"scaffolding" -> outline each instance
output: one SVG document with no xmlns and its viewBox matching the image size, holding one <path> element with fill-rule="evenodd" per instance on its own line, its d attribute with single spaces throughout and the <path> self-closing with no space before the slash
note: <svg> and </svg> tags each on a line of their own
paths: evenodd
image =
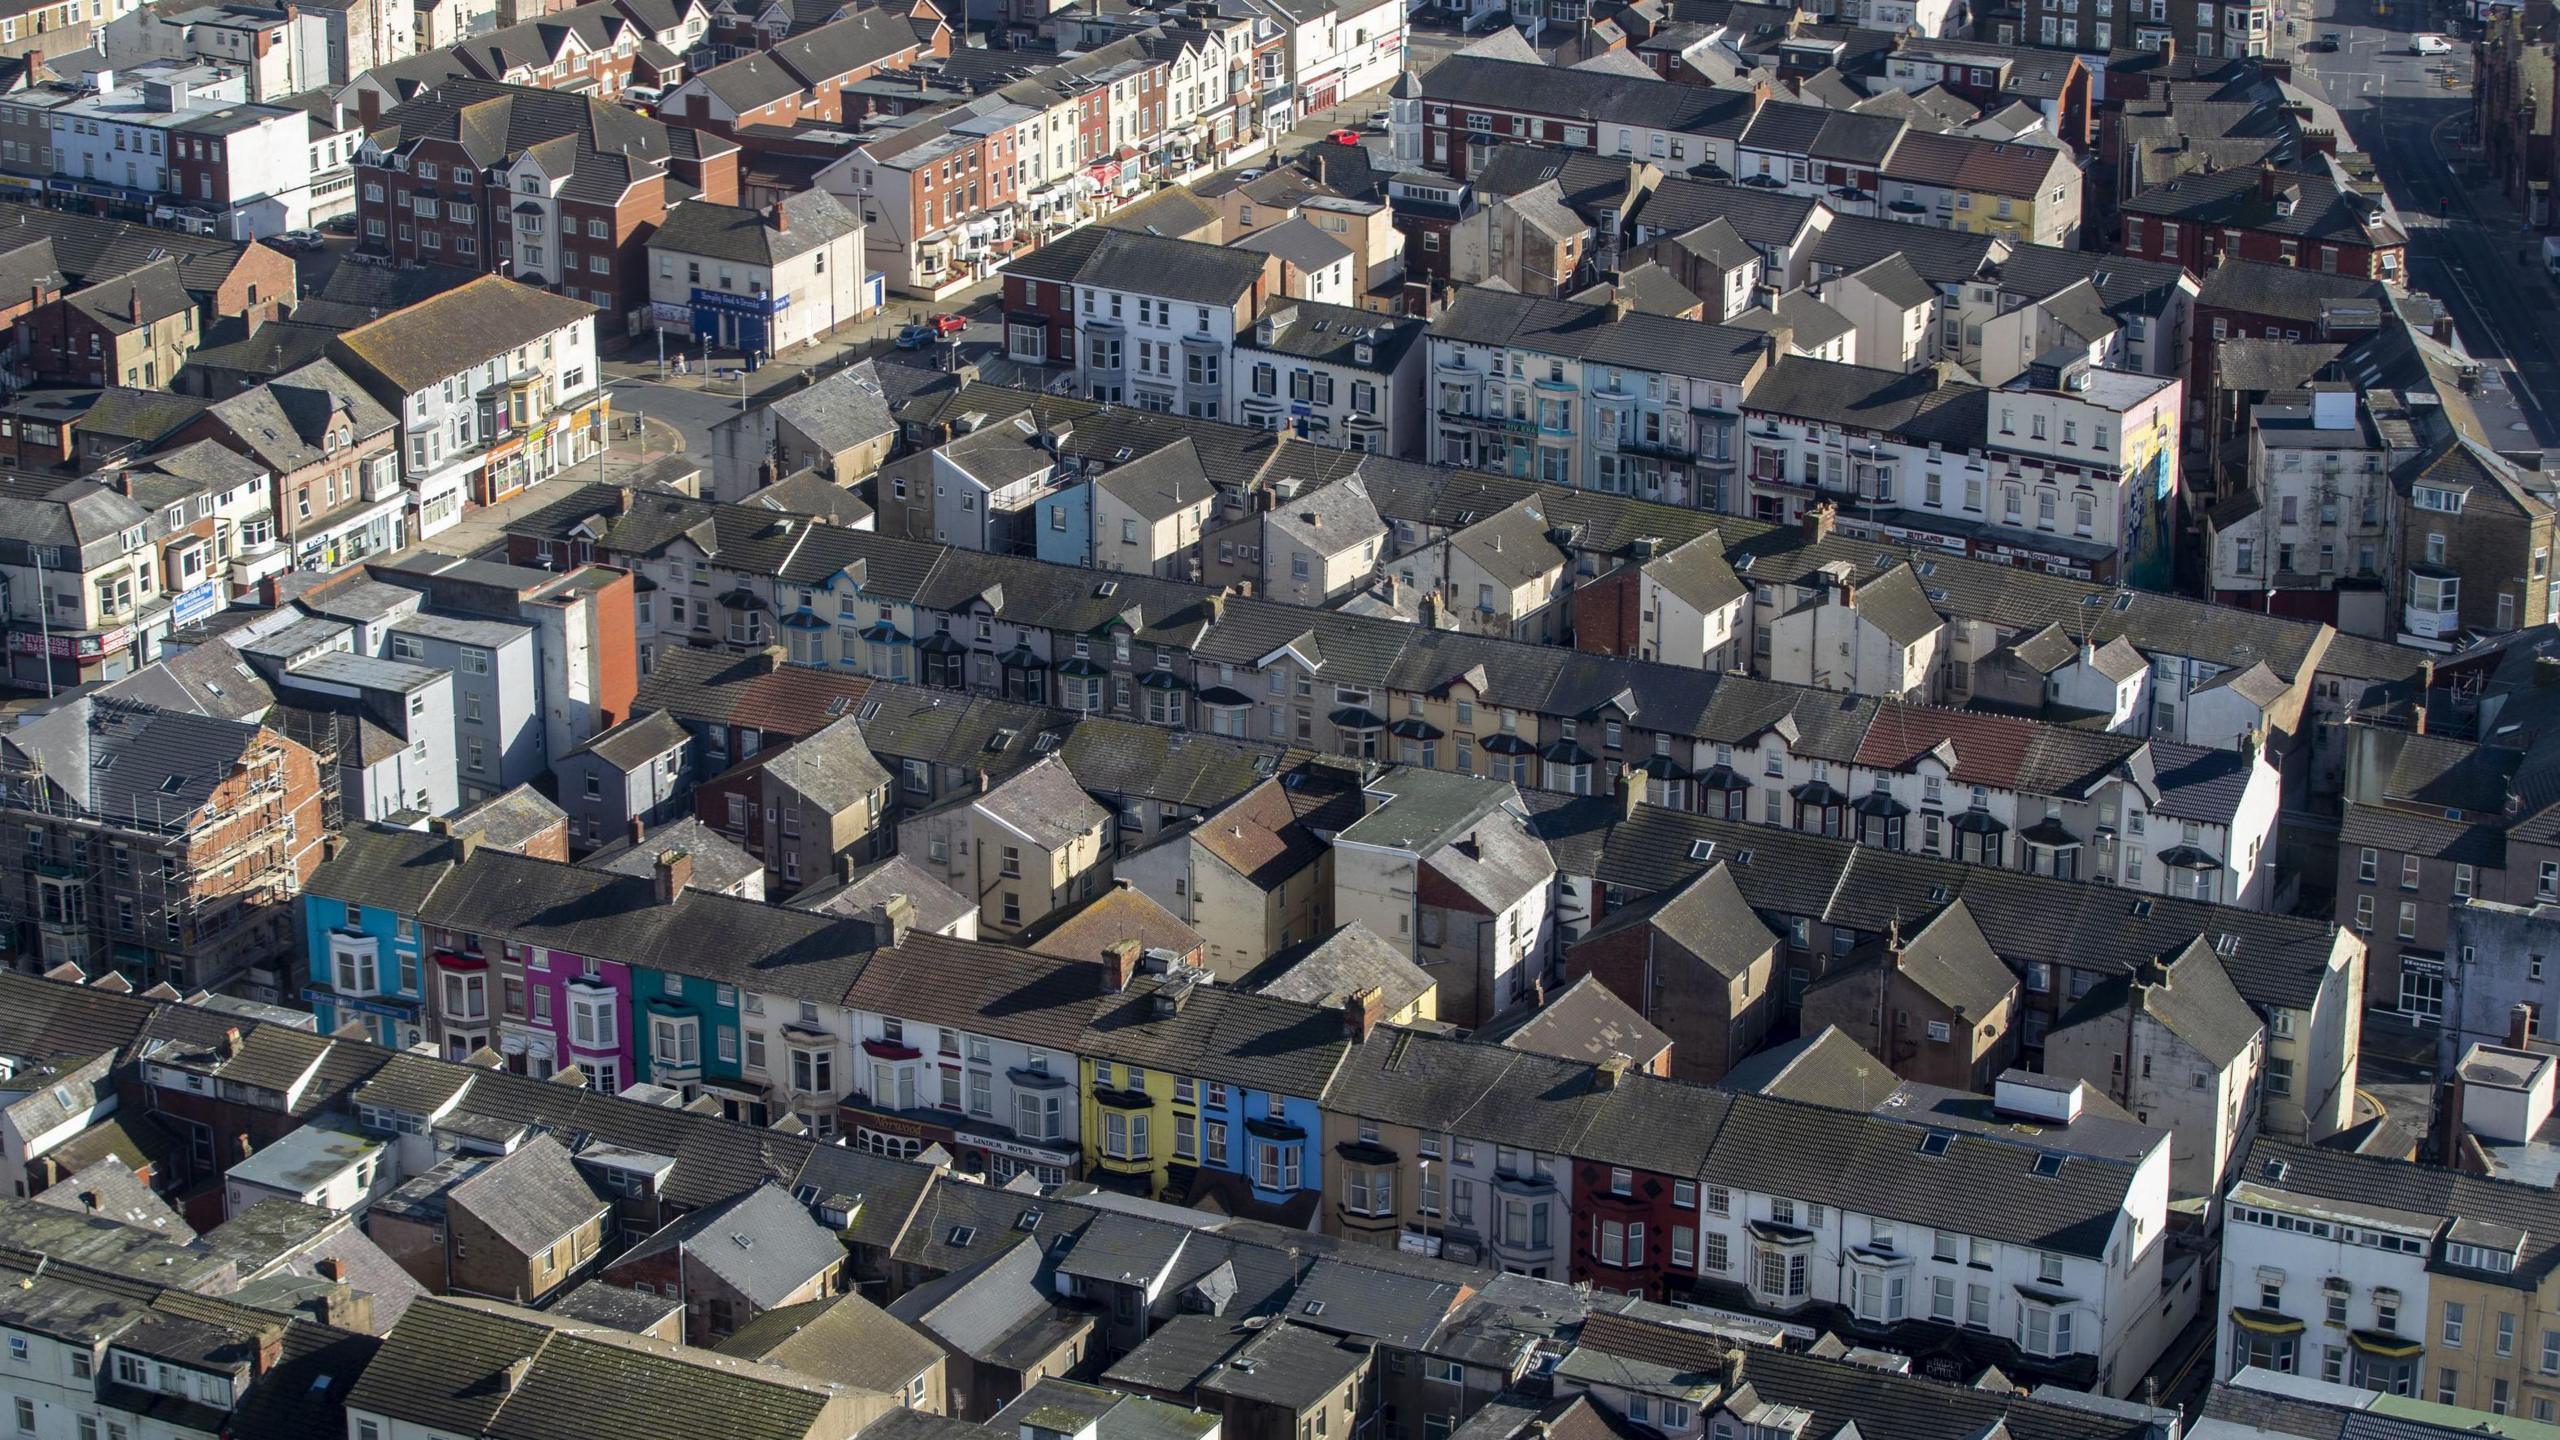
<svg viewBox="0 0 2560 1440">
<path fill-rule="evenodd" d="M 128 814 L 95 809 L 49 778 L 41 756 L 15 751 L 0 755 L 0 819 L 17 821 L 23 831 L 16 885 L 0 885 L 0 929 L 22 964 L 31 958 L 39 969 L 69 960 L 91 976 L 112 968 L 139 986 L 167 981 L 181 989 L 208 988 L 262 962 L 289 958 L 291 906 L 299 891 L 301 853 L 333 831 L 337 818 L 324 793 L 313 832 L 303 835 L 296 824 L 284 736 L 263 728 L 225 781 L 246 777 L 246 785 L 222 804 L 186 804 L 164 796 L 138 797 Z M 334 780 L 334 745 L 319 774 L 324 785 Z M 217 852 L 201 849 L 217 837 L 225 841 Z"/>
</svg>

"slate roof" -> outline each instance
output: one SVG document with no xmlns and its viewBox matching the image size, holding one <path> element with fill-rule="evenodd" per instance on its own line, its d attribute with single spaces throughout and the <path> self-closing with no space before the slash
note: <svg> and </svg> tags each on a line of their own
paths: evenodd
<svg viewBox="0 0 2560 1440">
<path fill-rule="evenodd" d="M 447 837 L 397 828 L 369 826 L 342 831 L 334 854 L 325 860 L 303 885 L 306 892 L 369 907 L 387 908 L 399 915 L 413 917 L 458 859 L 458 850 Z"/>
<path fill-rule="evenodd" d="M 1584 944 L 1636 923 L 1650 926 L 1729 979 L 1738 977 L 1773 950 L 1778 940 L 1744 896 L 1728 864 L 1702 870 L 1684 884 L 1643 901 L 1615 908 L 1585 935 Z"/>
<path fill-rule="evenodd" d="M 1788 355 L 1775 361 L 1751 388 L 1743 403 L 1746 412 L 1817 421 L 1860 433 L 1889 434 L 1918 442 L 1937 441 L 1951 448 L 1980 446 L 1988 414 L 1986 390 L 1933 367 L 1903 372 Z"/>
<path fill-rule="evenodd" d="M 1061 1054 L 1071 1054 L 1105 991 L 1105 968 L 1089 961 L 1061 959 L 1007 947 L 912 932 L 903 946 L 870 964 L 841 997 L 844 1004 L 866 1011 L 1006 1038 Z"/>
<path fill-rule="evenodd" d="M 1646 1068 L 1671 1048 L 1672 1039 L 1608 989 L 1596 977 L 1586 974 L 1549 997 L 1540 1008 L 1516 1020 L 1497 1024 L 1478 1034 L 1478 1039 L 1510 1048 L 1596 1064 L 1618 1057 L 1630 1059 L 1637 1068 Z"/>
<path fill-rule="evenodd" d="M 1825 1026 L 1821 1031 L 1756 1052 L 1731 1068 L 1719 1083 L 1728 1089 L 1855 1111 L 1871 1111 L 1896 1089 L 1900 1081 L 1893 1071 L 1836 1026 Z"/>
<path fill-rule="evenodd" d="M 1551 1153 L 1571 1153 L 1606 1097 L 1591 1066 L 1517 1050 L 1456 1040 L 1413 1030 L 1384 1026 L 1350 1049 L 1325 1100 L 1327 1111 Z"/>
<path fill-rule="evenodd" d="M 486 1301 L 441 1296 L 413 1304 L 383 1344 L 346 1400 L 352 1408 L 397 1416 L 406 1423 L 503 1440 L 534 1440 L 591 1425 L 629 1434 L 675 1414 L 717 1414 L 722 1433 L 743 1440 L 804 1440 L 835 1397 L 824 1383 L 777 1368 L 734 1359 L 719 1360 L 686 1347 L 605 1329 L 571 1328 L 539 1313 Z M 509 1384 L 511 1364 L 531 1361 Z"/>
<path fill-rule="evenodd" d="M 1862 167 L 1880 166 L 1893 151 L 1906 126 L 1900 118 L 1773 99 L 1759 107 L 1738 141 L 1743 149 L 1814 158 Z"/>
<path fill-rule="evenodd" d="M 1000 1253 L 916 1287 L 891 1302 L 889 1314 L 930 1334 L 957 1353 L 979 1363 L 1025 1369 L 1093 1323 L 1089 1316 L 1064 1311 L 1054 1304 L 1040 1282 L 1042 1247 L 1029 1237 L 1017 1237 Z"/>
<path fill-rule="evenodd" d="M 2326 304 L 2344 300 L 2381 300 L 2387 292 L 2383 282 L 2371 278 L 2234 258 L 2226 258 L 2202 275 L 2195 303 L 2198 307 L 2300 321 L 2317 326 Z"/>
<path fill-rule="evenodd" d="M 2257 1014 L 2241 996 L 2211 946 L 2199 938 L 2153 965 L 2103 980 L 2064 1013 L 2053 1028 L 2060 1030 L 2091 1022 L 2120 1025 L 2128 1003 L 2135 1006 L 2217 1066 L 2229 1066 L 2255 1045 L 2264 1028 Z"/>
<path fill-rule="evenodd" d="M 1076 1047 L 1078 1053 L 1180 1074 L 1196 1075 L 1277 1095 L 1311 1099 L 1322 1097 L 1351 1045 L 1340 1013 L 1183 978 L 1151 975 L 1134 980 L 1125 992 L 1103 998 Z"/>
<path fill-rule="evenodd" d="M 1237 349 L 1283 354 L 1333 365 L 1391 375 L 1397 371 L 1405 354 L 1421 341 L 1427 327 L 1419 318 L 1385 316 L 1352 308 L 1301 300 L 1275 299 L 1266 303 L 1260 319 L 1273 323 L 1273 337 L 1265 342 L 1258 327 L 1238 335 Z M 1370 348 L 1370 358 L 1363 362 L 1356 353 L 1363 344 Z"/>
<path fill-rule="evenodd" d="M 1254 288 L 1263 275 L 1264 258 L 1255 252 L 1140 232 L 1106 230 L 1074 278 L 1079 285 L 1159 297 L 1194 305 L 1232 306 Z"/>
<path fill-rule="evenodd" d="M 1472 287 L 1464 290 L 1429 330 L 1431 337 L 1570 357 L 1641 370 L 1657 370 L 1736 385 L 1744 384 L 1763 355 L 1762 336 L 1748 329 L 1639 313 L 1613 318 L 1608 309 Z"/>
<path fill-rule="evenodd" d="M 2406 238 L 2370 199 L 2340 187 L 2326 176 L 2274 171 L 2262 166 L 2186 175 L 2123 200 L 2121 208 L 2127 216 L 2156 216 L 2221 227 L 2251 230 L 2304 239 L 2364 245 L 2401 244 Z M 2275 194 L 2262 193 L 2261 174 L 2271 174 Z M 2290 196 L 2294 203 L 2290 214 L 2282 213 L 2279 200 Z M 2385 216 L 2380 225 L 2368 225 L 2367 218 L 2377 214 Z"/>
<path fill-rule="evenodd" d="M 1856 845 L 1851 842 L 1646 806 L 1621 821 L 1611 800 L 1533 796 L 1533 815 L 1550 847 L 1574 854 L 1574 870 L 1639 897 L 1677 886 L 1714 863 L 1728 863 L 1748 902 L 1765 913 L 1817 919 L 1869 935 L 1960 895 L 1998 954 L 2015 966 L 2038 960 L 2066 967 L 2123 972 L 2200 936 L 2229 938 L 2225 966 L 2253 1006 L 2309 1009 L 2327 977 L 2338 930 L 2333 922 L 2218 906 L 2166 896 L 2132 896 L 2100 887 Z M 1712 858 L 1696 858 L 1701 843 L 1712 843 Z"/>
<path fill-rule="evenodd" d="M 2018 990 L 2017 979 L 1992 948 L 1961 899 L 1957 899 L 1905 937 L 1887 961 L 1922 990 L 1967 1019 L 1987 1019 Z"/>
<path fill-rule="evenodd" d="M 1753 100 L 1749 93 L 1662 82 L 1647 84 L 1607 72 L 1539 67 L 1528 71 L 1515 61 L 1456 54 L 1423 75 L 1422 92 L 1427 100 L 1566 118 L 1627 124 L 1698 136 L 1737 138 L 1750 118 Z"/>
<path fill-rule="evenodd" d="M 181 828 L 191 825 L 262 734 L 257 725 L 85 696 L 9 732 L 2 744 L 43 767 L 43 784 L 62 798 L 94 815 L 117 818 L 149 828 Z"/>
<path fill-rule="evenodd" d="M 1093 483 L 1144 520 L 1161 521 L 1187 510 L 1208 505 L 1216 499 L 1216 491 L 1202 468 L 1196 446 L 1186 437 L 1105 471 Z"/>
<path fill-rule="evenodd" d="M 693 815 L 684 815 L 647 832 L 635 843 L 626 835 L 603 846 L 577 862 L 584 867 L 654 881 L 659 856 L 671 850 L 682 851 L 692 864 L 691 887 L 713 892 L 733 892 L 742 881 L 763 871 L 763 862 L 737 842 Z"/>
<path fill-rule="evenodd" d="M 189 292 L 209 296 L 219 289 L 239 264 L 250 243 L 23 204 L 0 211 L 0 244 L 16 246 L 28 239 L 50 241 L 54 263 L 69 283 L 84 284 L 129 272 L 164 255 L 174 259 L 180 279 Z"/>
<path fill-rule="evenodd" d="M 1109 815 L 1082 788 L 1063 761 L 1052 755 L 1022 770 L 976 799 L 976 807 L 1034 846 L 1057 851 L 1109 821 Z"/>
<path fill-rule="evenodd" d="M 342 447 L 333 433 L 342 417 L 349 444 L 360 444 L 392 430 L 398 421 L 337 365 L 327 360 L 317 360 L 291 373 L 212 404 L 209 413 L 246 447 L 254 460 L 280 476 L 331 460 Z"/>
<path fill-rule="evenodd" d="M 437 890 L 421 914 L 426 923 L 833 1004 L 860 973 L 871 948 L 871 932 L 861 924 L 688 888 L 667 904 L 656 903 L 654 880 L 481 849 Z"/>
<path fill-rule="evenodd" d="M 837 815 L 862 806 L 868 799 L 889 787 L 889 771 L 873 756 L 857 719 L 848 714 L 764 760 L 763 772 L 795 793 L 825 807 Z"/>
<path fill-rule="evenodd" d="M 508 350 L 527 344 L 595 314 L 592 306 L 490 274 L 339 336 L 339 349 L 404 393 L 416 392 Z"/>
<path fill-rule="evenodd" d="M 712 1207 L 680 1216 L 621 1256 L 616 1264 L 632 1263 L 680 1247 L 688 1263 L 703 1266 L 761 1311 L 776 1308 L 816 1277 L 847 1263 L 846 1251 L 839 1239 L 812 1218 L 807 1208 L 781 1186 L 767 1182 Z"/>
<path fill-rule="evenodd" d="M 899 854 L 856 873 L 848 883 L 820 890 L 806 890 L 792 898 L 793 907 L 844 916 L 862 916 L 893 895 L 904 895 L 911 906 L 916 928 L 940 934 L 977 910 L 974 902 L 951 888 L 912 857 Z"/>
<path fill-rule="evenodd" d="M 525 1256 L 538 1255 L 604 1215 L 611 1207 L 590 1188 L 564 1147 L 550 1136 L 540 1136 L 459 1179 L 449 1191 L 450 1202 L 462 1205 L 497 1237 Z"/>
<path fill-rule="evenodd" d="M 726 260 L 768 270 L 860 231 L 861 220 L 826 191 L 812 190 L 782 198 L 770 212 L 694 199 L 673 207 L 649 239 L 653 251 Z M 777 214 L 786 222 L 778 228 L 773 220 Z"/>
<path fill-rule="evenodd" d="M 860 1295 L 848 1294 L 769 1311 L 749 1321 L 715 1347 L 720 1353 L 760 1361 L 836 1384 L 878 1393 L 903 1396 L 911 1382 L 941 1359 L 941 1351 L 933 1342 Z"/>
<path fill-rule="evenodd" d="M 441 80 L 389 109 L 368 133 L 369 144 L 396 154 L 429 137 L 458 143 L 482 168 L 499 168 L 536 149 L 547 172 L 568 177 L 559 193 L 566 199 L 612 206 L 620 203 L 631 186 L 646 175 L 663 173 L 670 153 L 667 127 L 629 108 L 574 91 L 553 91 L 457 77 Z M 566 304 L 545 292 L 527 291 Z"/>
<path fill-rule="evenodd" d="M 2068 168 L 2067 152 L 2042 146 L 1959 135 L 1914 131 L 1906 133 L 1882 168 L 1882 179 L 1944 186 L 1972 192 L 2027 199 L 2040 197 L 2058 167 Z"/>
<path fill-rule="evenodd" d="M 1339 927 L 1330 934 L 1278 952 L 1239 982 L 1239 988 L 1308 1005 L 1337 1007 L 1359 990 L 1373 988 L 1381 990 L 1384 1013 L 1392 1015 L 1412 1004 L 1433 987 L 1433 979 L 1408 957 L 1376 936 L 1365 924 L 1356 921 Z"/>
<path fill-rule="evenodd" d="M 689 732 L 664 709 L 650 709 L 595 736 L 589 742 L 569 752 L 563 759 L 590 754 L 615 770 L 629 773 L 656 762 L 690 742 Z"/>
<path fill-rule="evenodd" d="M 1163 950 L 1184 958 L 1197 954 L 1205 943 L 1201 935 L 1143 892 L 1124 884 L 1115 886 L 1044 930 L 1028 946 L 1038 954 L 1101 963 L 1112 946 L 1124 941 L 1135 941 L 1142 951 Z"/>
</svg>

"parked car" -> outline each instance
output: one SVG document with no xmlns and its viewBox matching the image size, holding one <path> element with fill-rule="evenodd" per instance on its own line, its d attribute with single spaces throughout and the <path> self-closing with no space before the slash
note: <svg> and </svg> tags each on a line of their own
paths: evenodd
<svg viewBox="0 0 2560 1440">
<path fill-rule="evenodd" d="M 968 322 L 963 316 L 952 313 L 939 313 L 931 316 L 926 323 L 936 335 L 947 337 L 959 335 L 967 329 Z"/>
<path fill-rule="evenodd" d="M 2323 53 L 2335 53 L 2341 48 L 2342 40 L 2341 31 L 2324 31 L 2305 47 L 2310 50 Z"/>
<path fill-rule="evenodd" d="M 351 211 L 330 218 L 319 227 L 323 231 L 336 234 L 354 234 L 357 227 L 357 216 Z"/>
<path fill-rule="evenodd" d="M 901 327 L 895 337 L 896 347 L 903 350 L 918 349 L 930 344 L 935 337 L 935 332 L 924 324 L 911 323 Z"/>
<path fill-rule="evenodd" d="M 1334 129 L 1326 138 L 1332 143 L 1344 145 L 1357 145 L 1361 143 L 1361 137 L 1354 131 L 1347 129 Z"/>
<path fill-rule="evenodd" d="M 2420 56 L 2438 56 L 2453 54 L 2454 47 L 2444 35 L 2432 33 L 2422 33 L 2413 37 L 2411 44 L 2411 53 Z"/>
<path fill-rule="evenodd" d="M 316 251 L 325 247 L 325 237 L 320 231 L 312 229 L 296 229 L 285 232 L 278 238 L 295 250 Z"/>
</svg>

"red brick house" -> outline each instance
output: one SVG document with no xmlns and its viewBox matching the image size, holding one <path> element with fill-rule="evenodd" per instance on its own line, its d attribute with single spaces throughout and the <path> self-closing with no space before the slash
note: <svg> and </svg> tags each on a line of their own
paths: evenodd
<svg viewBox="0 0 2560 1440">
<path fill-rule="evenodd" d="M 25 335 L 24 352 L 31 377 L 44 382 L 97 386 L 118 385 L 150 389 L 164 388 L 201 340 L 195 301 L 184 285 L 175 259 L 162 259 L 68 292 L 29 311 L 17 324 Z"/>
<path fill-rule="evenodd" d="M 1711 1084 L 1758 1047 L 1779 1015 L 1777 938 L 1750 907 L 1726 866 L 1718 863 L 1678 889 L 1660 893 L 1607 915 L 1566 953 L 1566 970 L 1571 977 L 1591 976 L 1672 1039 L 1672 1076 Z"/>
<path fill-rule="evenodd" d="M 582 95 L 470 80 L 450 80 L 393 109 L 371 130 L 357 160 L 359 243 L 366 251 L 400 260 L 478 269 L 616 310 L 646 301 L 646 238 L 668 209 L 667 181 L 690 160 L 697 174 L 726 176 L 726 193 L 735 195 L 735 147 L 675 143 L 667 126 L 618 105 Z"/>
<path fill-rule="evenodd" d="M 804 120 L 834 123 L 844 119 L 843 91 L 884 71 L 910 69 L 921 57 L 949 55 L 950 31 L 940 22 L 925 36 L 906 18 L 890 10 L 865 10 L 825 24 L 708 70 L 676 87 L 662 99 L 660 113 L 672 120 L 726 134 L 753 125 L 789 126 Z"/>
<path fill-rule="evenodd" d="M 2324 272 L 2403 282 L 2407 238 L 2393 214 L 2379 202 L 2320 175 L 2261 166 L 2181 176 L 2123 202 L 2121 254 L 2176 263 L 2200 277 L 2221 258 L 2231 257 Z"/>
</svg>

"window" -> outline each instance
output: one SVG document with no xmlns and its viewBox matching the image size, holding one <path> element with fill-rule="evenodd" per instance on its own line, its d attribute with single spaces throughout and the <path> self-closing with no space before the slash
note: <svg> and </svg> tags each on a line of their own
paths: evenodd
<svg viewBox="0 0 2560 1440">
<path fill-rule="evenodd" d="M 2466 1307 L 2462 1302 L 2448 1301 L 2442 1306 L 2441 1343 L 2447 1348 L 2458 1349 L 2462 1347 L 2466 1316 Z"/>
</svg>

